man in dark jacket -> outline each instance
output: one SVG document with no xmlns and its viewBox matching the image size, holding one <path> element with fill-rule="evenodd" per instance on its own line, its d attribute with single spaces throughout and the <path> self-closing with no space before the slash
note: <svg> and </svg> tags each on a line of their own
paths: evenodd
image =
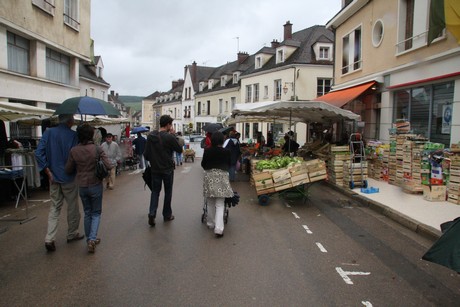
<svg viewBox="0 0 460 307">
<path fill-rule="evenodd" d="M 169 131 L 172 127 L 173 119 L 168 115 L 162 115 L 160 118 L 160 129 L 153 131 L 148 135 L 144 156 L 146 160 L 150 163 L 152 175 L 152 187 L 148 220 L 149 225 L 153 227 L 155 224 L 156 213 L 158 206 L 162 183 L 164 184 L 164 188 L 165 194 L 162 214 L 165 222 L 173 220 L 171 205 L 174 174 L 174 170 L 173 151 L 182 153 L 182 148 L 178 143 L 174 135 L 170 134 Z"/>
</svg>

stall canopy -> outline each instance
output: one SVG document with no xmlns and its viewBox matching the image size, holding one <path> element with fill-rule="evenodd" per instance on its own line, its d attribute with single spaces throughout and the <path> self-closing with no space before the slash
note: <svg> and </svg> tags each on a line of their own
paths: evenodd
<svg viewBox="0 0 460 307">
<path fill-rule="evenodd" d="M 321 101 L 333 105 L 337 107 L 341 107 L 351 101 L 355 99 L 362 94 L 371 87 L 375 85 L 376 81 L 372 81 L 357 86 L 331 92 L 328 93 L 313 100 L 316 101 Z"/>
<path fill-rule="evenodd" d="M 236 104 L 236 106 L 232 113 L 232 119 L 229 120 L 229 123 L 262 121 L 265 122 L 274 120 L 293 123 L 298 122 L 309 122 L 328 123 L 340 120 L 342 119 L 355 121 L 360 120 L 360 116 L 352 112 L 321 101 L 278 101 L 276 102 L 271 102 L 266 105 L 260 105 L 254 108 L 246 107 L 245 109 Z"/>
<path fill-rule="evenodd" d="M 20 119 L 32 118 L 40 120 L 41 119 L 50 117 L 55 111 L 44 108 L 37 107 L 19 103 L 4 102 L 0 102 L 0 120 L 7 121 L 14 121 Z"/>
</svg>

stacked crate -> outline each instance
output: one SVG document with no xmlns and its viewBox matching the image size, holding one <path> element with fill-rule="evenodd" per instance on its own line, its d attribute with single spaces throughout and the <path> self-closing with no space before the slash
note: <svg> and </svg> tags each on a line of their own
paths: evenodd
<svg viewBox="0 0 460 307">
<path fill-rule="evenodd" d="M 448 201 L 455 204 L 460 205 L 460 153 L 456 153 L 458 154 L 452 156 L 451 158 L 450 171 L 450 175 L 449 182 L 447 186 L 448 192 Z"/>
<path fill-rule="evenodd" d="M 304 162 L 308 172 L 310 182 L 314 182 L 326 179 L 327 177 L 326 165 L 324 161 L 319 159 L 315 159 L 315 160 L 306 161 Z"/>
<path fill-rule="evenodd" d="M 388 180 L 390 184 L 396 184 L 396 138 L 396 134 L 392 134 L 391 136 L 390 134 L 390 149 L 388 161 Z"/>
<path fill-rule="evenodd" d="M 308 174 L 308 170 L 305 163 L 300 163 L 302 164 L 296 164 L 289 169 L 291 177 L 291 182 L 293 187 L 308 183 L 310 182 L 309 176 Z"/>
<path fill-rule="evenodd" d="M 344 146 L 330 146 L 330 154 L 329 159 L 327 165 L 327 173 L 329 181 L 335 184 L 335 185 L 343 187 L 344 186 L 343 173 L 343 165 L 345 161 L 349 161 L 351 159 L 350 150 L 348 145 Z"/>
<path fill-rule="evenodd" d="M 252 173 L 251 180 L 252 185 L 254 185 L 256 189 L 257 195 L 268 194 L 270 194 L 275 192 L 274 183 L 272 178 L 272 174 L 269 172 L 261 172 L 257 173 Z"/>
<path fill-rule="evenodd" d="M 396 136 L 396 180 L 395 184 L 400 187 L 403 186 L 404 180 L 404 149 L 404 145 L 406 138 L 406 134 L 400 134 Z"/>
<path fill-rule="evenodd" d="M 284 169 L 277 170 L 272 173 L 272 177 L 275 191 L 280 191 L 291 188 L 292 186 L 291 177 L 289 168 L 282 168 Z"/>
<path fill-rule="evenodd" d="M 422 157 L 424 149 L 424 141 L 418 141 L 409 137 L 404 142 L 403 165 L 404 177 L 404 181 L 402 186 L 406 191 L 414 193 L 422 193 L 423 191 L 421 176 L 422 168 Z"/>
</svg>

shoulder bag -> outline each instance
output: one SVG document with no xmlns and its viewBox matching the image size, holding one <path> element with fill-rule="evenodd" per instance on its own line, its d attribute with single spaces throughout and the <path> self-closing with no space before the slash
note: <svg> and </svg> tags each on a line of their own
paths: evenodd
<svg viewBox="0 0 460 307">
<path fill-rule="evenodd" d="M 100 150 L 99 146 L 95 145 L 96 147 L 96 162 L 95 175 L 98 179 L 102 180 L 108 176 L 109 174 L 109 173 L 105 165 L 101 159 L 100 158 Z"/>
</svg>

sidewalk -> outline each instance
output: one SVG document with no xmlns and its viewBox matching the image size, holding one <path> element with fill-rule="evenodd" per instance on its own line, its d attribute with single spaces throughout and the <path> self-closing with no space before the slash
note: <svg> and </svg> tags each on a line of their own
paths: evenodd
<svg viewBox="0 0 460 307">
<path fill-rule="evenodd" d="M 416 232 L 434 239 L 438 238 L 441 234 L 440 225 L 445 222 L 450 221 L 460 216 L 460 206 L 446 201 L 440 202 L 433 202 L 424 200 L 422 194 L 412 194 L 404 192 L 401 187 L 395 186 L 383 181 L 379 181 L 372 179 L 368 179 L 368 186 L 379 188 L 379 192 L 370 194 L 362 193 L 358 187 L 352 190 L 335 186 L 330 184 L 334 188 L 356 199 L 365 205 L 369 205 L 373 209 L 409 228 Z"/>
</svg>

